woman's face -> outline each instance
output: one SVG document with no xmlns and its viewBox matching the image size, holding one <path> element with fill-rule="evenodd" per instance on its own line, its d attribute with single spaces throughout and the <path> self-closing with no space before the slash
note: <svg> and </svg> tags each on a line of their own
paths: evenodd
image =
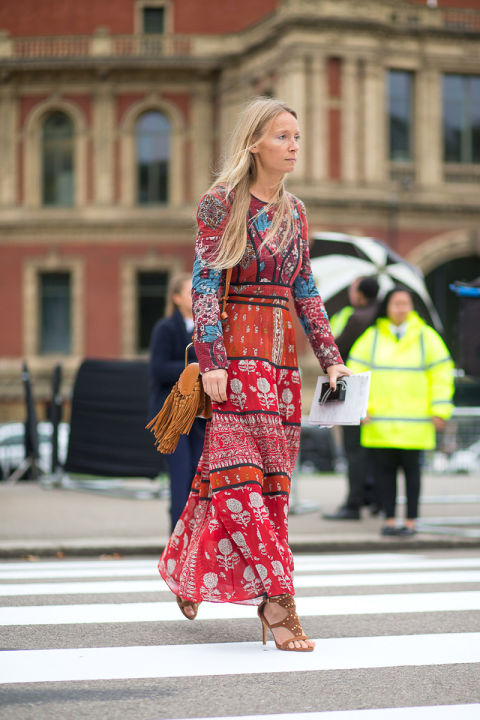
<svg viewBox="0 0 480 720">
<path fill-rule="evenodd" d="M 191 280 L 186 280 L 183 284 L 180 292 L 173 294 L 172 299 L 175 304 L 181 313 L 185 317 L 192 317 L 192 301 L 191 294 L 192 284 Z"/>
<path fill-rule="evenodd" d="M 398 291 L 393 294 L 388 301 L 387 310 L 387 318 L 395 325 L 400 325 L 406 320 L 408 315 L 413 309 L 413 305 L 411 297 L 408 292 Z"/>
<path fill-rule="evenodd" d="M 270 175 L 281 176 L 294 170 L 299 148 L 299 130 L 297 120 L 291 113 L 284 111 L 275 117 L 268 126 L 261 141 L 254 146 L 251 151 L 256 157 L 257 166 Z"/>
</svg>

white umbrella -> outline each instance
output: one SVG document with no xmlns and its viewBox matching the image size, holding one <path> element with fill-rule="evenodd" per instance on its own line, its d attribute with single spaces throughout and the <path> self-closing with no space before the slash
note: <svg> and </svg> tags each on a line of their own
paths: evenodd
<svg viewBox="0 0 480 720">
<path fill-rule="evenodd" d="M 326 232 L 313 234 L 312 269 L 317 286 L 330 314 L 348 304 L 348 288 L 355 279 L 362 276 L 376 275 L 380 286 L 379 296 L 383 297 L 390 289 L 397 285 L 403 286 L 415 295 L 420 312 L 428 318 L 438 330 L 442 330 L 442 323 L 427 291 L 422 273 L 417 267 L 409 263 L 380 241 L 370 237 L 356 236 L 341 233 Z"/>
</svg>

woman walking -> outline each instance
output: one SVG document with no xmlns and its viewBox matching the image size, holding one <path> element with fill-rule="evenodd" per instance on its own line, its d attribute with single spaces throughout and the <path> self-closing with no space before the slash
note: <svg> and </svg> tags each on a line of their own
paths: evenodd
<svg viewBox="0 0 480 720">
<path fill-rule="evenodd" d="M 380 306 L 376 323 L 365 331 L 352 347 L 347 365 L 356 372 L 371 370 L 371 382 L 367 419 L 361 430 L 361 444 L 368 448 L 375 479 L 386 516 L 381 533 L 387 536 L 410 536 L 415 535 L 420 493 L 421 469 L 421 451 L 435 448 L 435 431 L 441 429 L 452 413 L 453 375 L 453 364 L 447 348 L 436 331 L 430 327 L 415 313 L 411 294 L 399 286 L 387 293 Z M 397 527 L 396 519 L 397 474 L 400 469 L 404 471 L 407 500 L 407 514 L 403 526 Z"/>
<path fill-rule="evenodd" d="M 206 391 L 213 401 L 213 418 L 207 425 L 204 448 L 188 503 L 160 560 L 159 572 L 176 595 L 182 612 L 192 620 L 202 600 L 258 605 L 265 641 L 266 629 L 271 628 L 278 649 L 311 652 L 315 644 L 304 635 L 295 611 L 292 555 L 288 545 L 288 506 L 291 478 L 299 446 L 301 415 L 300 383 L 293 325 L 287 302 L 292 292 L 296 310 L 314 350 L 333 387 L 339 376 L 352 373 L 344 366 L 332 336 L 324 307 L 314 282 L 310 266 L 307 223 L 303 204 L 284 189 L 284 176 L 294 169 L 300 143 L 296 113 L 281 101 L 261 97 L 248 105 L 242 114 L 232 137 L 231 149 L 217 183 L 203 196 L 197 211 L 198 228 L 193 278 L 194 343 Z M 222 326 L 219 306 L 226 270 L 233 267 L 225 321 Z"/>
</svg>

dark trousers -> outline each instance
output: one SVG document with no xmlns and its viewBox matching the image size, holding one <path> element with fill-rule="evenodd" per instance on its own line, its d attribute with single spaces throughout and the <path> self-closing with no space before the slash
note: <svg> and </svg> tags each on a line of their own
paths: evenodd
<svg viewBox="0 0 480 720">
<path fill-rule="evenodd" d="M 203 448 L 205 432 L 205 420 L 196 418 L 189 435 L 181 435 L 176 449 L 173 454 L 165 456 L 167 463 L 170 479 L 170 508 L 171 528 L 172 532 L 187 502 L 193 480 Z"/>
<path fill-rule="evenodd" d="M 367 492 L 367 488 L 370 478 L 369 458 L 367 449 L 361 446 L 360 441 L 360 426 L 343 426 L 343 440 L 344 450 L 347 462 L 348 482 L 348 496 L 344 506 L 353 509 L 360 509 L 365 503 Z M 371 496 L 370 501 L 376 502 L 376 498 Z M 370 490 L 370 494 L 374 494 L 374 490 Z"/>
<path fill-rule="evenodd" d="M 407 501 L 407 519 L 417 519 L 420 493 L 421 468 L 420 464 L 421 450 L 394 448 L 370 448 L 369 452 L 377 486 L 381 494 L 382 505 L 386 518 L 395 518 L 395 513 L 397 490 L 397 475 L 399 468 L 404 471 Z"/>
</svg>

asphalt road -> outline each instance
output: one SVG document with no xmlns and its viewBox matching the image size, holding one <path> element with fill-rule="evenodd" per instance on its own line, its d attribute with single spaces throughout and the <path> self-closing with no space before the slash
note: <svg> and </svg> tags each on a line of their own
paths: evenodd
<svg viewBox="0 0 480 720">
<path fill-rule="evenodd" d="M 172 718 L 240 717 L 294 720 L 467 720 L 480 719 L 480 550 L 414 551 L 297 556 L 297 601 L 305 629 L 318 642 L 314 654 L 281 653 L 270 643 L 262 648 L 260 624 L 252 607 L 203 604 L 194 623 L 184 619 L 156 573 L 156 560 L 151 558 L 8 561 L 0 563 L 0 719 L 19 720 L 78 720 L 151 720 Z"/>
</svg>

